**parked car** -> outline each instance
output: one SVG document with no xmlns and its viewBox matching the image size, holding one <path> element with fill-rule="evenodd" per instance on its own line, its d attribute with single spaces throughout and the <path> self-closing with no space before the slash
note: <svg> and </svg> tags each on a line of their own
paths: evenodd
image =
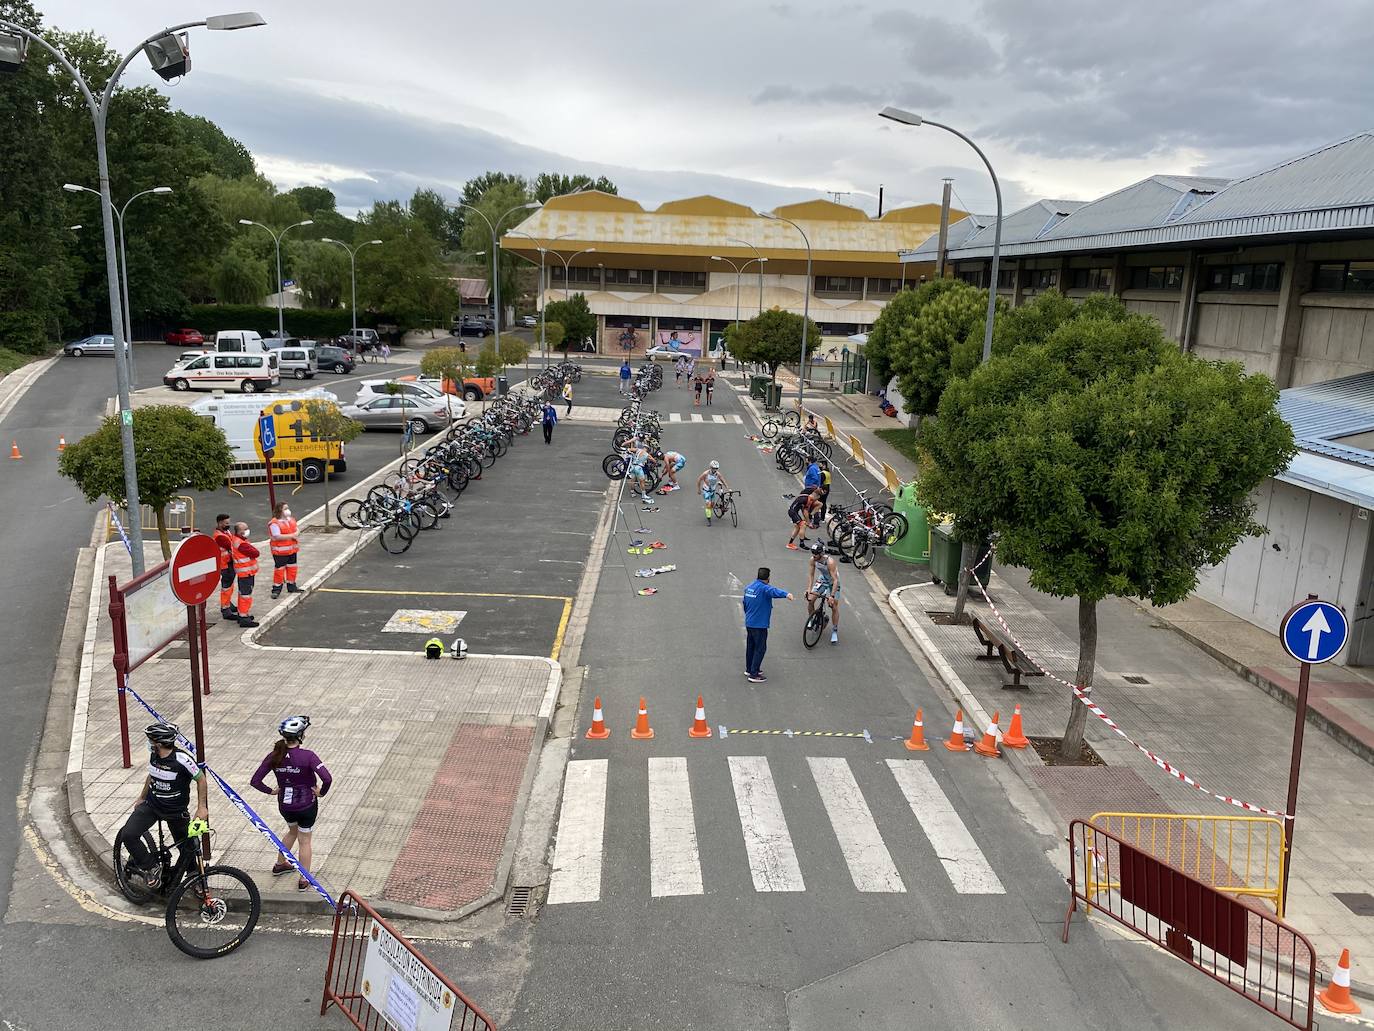
<svg viewBox="0 0 1374 1031">
<path fill-rule="evenodd" d="M 530 314 L 525 314 L 520 319 L 520 326 L 527 328 L 535 328 L 538 324 L 538 319 L 536 315 Z"/>
<path fill-rule="evenodd" d="M 198 330 L 191 328 L 183 328 L 170 331 L 164 335 L 164 342 L 169 345 L 184 347 L 199 347 L 205 343 L 203 334 Z"/>
<path fill-rule="evenodd" d="M 316 347 L 317 368 L 342 374 L 351 372 L 356 368 L 357 360 L 353 353 L 346 348 L 331 344 L 323 344 Z"/>
<path fill-rule="evenodd" d="M 365 351 L 380 347 L 381 341 L 377 331 L 373 329 L 358 329 L 348 331 L 342 338 L 346 346 L 358 351 Z"/>
<path fill-rule="evenodd" d="M 294 347 L 301 346 L 303 342 L 293 336 L 279 337 L 274 333 L 261 339 L 265 349 L 278 350 L 285 347 Z"/>
<path fill-rule="evenodd" d="M 204 349 L 193 349 L 181 353 L 176 360 L 176 365 L 184 364 L 193 360 L 206 354 L 215 353 Z"/>
<path fill-rule="evenodd" d="M 313 347 L 299 346 L 284 346 L 275 352 L 283 378 L 288 376 L 300 380 L 314 378 L 318 369 L 316 352 Z"/>
<path fill-rule="evenodd" d="M 494 394 L 496 390 L 496 382 L 494 377 L 469 377 L 464 379 L 462 389 L 457 389 L 456 384 L 449 380 L 440 381 L 436 378 L 421 376 L 405 376 L 399 378 L 399 382 L 416 382 L 455 396 L 462 396 L 465 401 L 481 401 L 486 397 Z"/>
<path fill-rule="evenodd" d="M 455 335 L 470 335 L 478 337 L 482 337 L 495 332 L 495 321 L 489 317 L 473 314 L 465 314 L 454 320 L 452 330 Z"/>
<path fill-rule="evenodd" d="M 397 429 L 409 428 L 416 434 L 425 433 L 447 424 L 450 419 L 445 400 L 417 395 L 398 395 L 372 396 L 360 396 L 359 402 L 341 407 L 342 413 L 369 429 Z M 454 407 L 454 419 L 459 417 L 458 407 Z"/>
<path fill-rule="evenodd" d="M 114 354 L 114 336 L 97 334 L 74 341 L 64 346 L 63 351 L 64 356 L 81 357 L 86 354 Z"/>
<path fill-rule="evenodd" d="M 446 395 L 438 386 L 431 383 L 422 383 L 414 379 L 402 380 L 394 380 L 376 379 L 359 382 L 359 392 L 354 402 L 359 405 L 371 398 L 382 396 L 393 396 L 387 386 L 393 386 L 402 395 L 442 401 Z"/>
<path fill-rule="evenodd" d="M 215 336 L 214 351 L 221 353 L 262 353 L 270 348 L 265 344 L 263 339 L 257 332 L 244 330 L 218 331 Z"/>
<path fill-rule="evenodd" d="M 678 357 L 700 360 L 700 355 L 683 349 L 679 349 L 660 344 L 646 350 L 645 357 L 652 359 L 665 359 L 674 360 Z"/>
<path fill-rule="evenodd" d="M 175 365 L 163 377 L 164 384 L 178 391 L 193 389 L 237 389 L 247 393 L 265 390 L 280 383 L 280 377 L 277 353 L 222 353 L 206 354 L 184 365 Z"/>
</svg>

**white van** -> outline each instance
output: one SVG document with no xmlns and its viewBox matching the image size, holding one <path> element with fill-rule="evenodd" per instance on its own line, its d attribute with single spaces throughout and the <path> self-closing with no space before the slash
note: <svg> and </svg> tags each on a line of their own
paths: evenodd
<svg viewBox="0 0 1374 1031">
<path fill-rule="evenodd" d="M 215 336 L 215 344 L 214 351 L 222 353 L 261 353 L 270 349 L 264 345 L 262 337 L 254 331 L 240 330 L 218 331 Z"/>
<path fill-rule="evenodd" d="M 284 346 L 274 352 L 278 360 L 281 376 L 301 380 L 314 378 L 318 370 L 316 352 L 313 347 L 297 346 Z"/>
<path fill-rule="evenodd" d="M 273 459 L 274 466 L 299 466 L 301 479 L 310 484 L 323 481 L 326 461 L 331 475 L 345 472 L 347 467 L 344 444 L 338 443 L 331 446 L 312 437 L 303 417 L 305 402 L 313 400 L 326 401 L 337 405 L 338 397 L 327 390 L 316 388 L 263 399 L 220 395 L 195 401 L 189 408 L 193 413 L 214 423 L 223 432 L 237 463 L 260 463 L 264 461 L 259 438 L 259 421 L 262 415 L 272 415 L 277 441 Z"/>
<path fill-rule="evenodd" d="M 268 389 L 281 383 L 277 354 L 273 353 L 215 353 L 204 355 L 184 364 L 174 365 L 163 377 L 164 384 L 178 391 L 193 389 L 234 389 L 249 393 Z"/>
</svg>

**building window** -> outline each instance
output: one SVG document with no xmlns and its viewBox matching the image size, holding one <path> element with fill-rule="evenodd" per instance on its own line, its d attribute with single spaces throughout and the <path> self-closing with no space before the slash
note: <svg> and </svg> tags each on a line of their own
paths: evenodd
<svg viewBox="0 0 1374 1031">
<path fill-rule="evenodd" d="M 695 332 L 700 332 L 702 328 L 702 321 L 698 319 L 690 319 L 660 316 L 657 320 L 657 329 L 661 332 L 682 332 L 686 331 Z"/>
<path fill-rule="evenodd" d="M 861 297 L 863 293 L 864 277 L 838 276 L 816 276 L 814 280 L 814 290 L 817 296 L 829 295 L 834 296 Z"/>
<path fill-rule="evenodd" d="M 1129 270 L 1129 288 L 1139 290 L 1176 291 L 1181 290 L 1183 277 L 1183 266 L 1152 266 L 1150 267 L 1134 267 Z"/>
<path fill-rule="evenodd" d="M 1014 289 L 1017 275 L 1017 269 L 1004 267 L 999 267 L 998 276 L 998 289 Z"/>
<path fill-rule="evenodd" d="M 870 277 L 868 281 L 867 294 L 871 297 L 891 296 L 897 293 L 903 286 L 903 279 L 896 277 Z M 907 280 L 905 285 L 910 286 L 918 285 L 912 280 Z"/>
<path fill-rule="evenodd" d="M 1112 269 L 1107 266 L 1073 269 L 1069 270 L 1069 288 L 1078 290 L 1109 291 L 1112 285 Z"/>
<path fill-rule="evenodd" d="M 649 330 L 649 317 L 645 315 L 606 315 L 605 324 L 608 329 L 622 329 Z"/>
<path fill-rule="evenodd" d="M 705 272 L 679 271 L 662 271 L 658 272 L 658 287 L 659 291 L 678 292 L 704 292 L 707 284 L 707 276 Z"/>
<path fill-rule="evenodd" d="M 570 286 L 587 285 L 600 287 L 600 268 L 594 267 L 571 267 L 566 270 L 566 281 Z M 551 267 L 551 282 L 561 287 L 565 280 L 565 271 L 563 267 L 556 265 Z"/>
<path fill-rule="evenodd" d="M 1206 290 L 1213 291 L 1251 292 L 1271 292 L 1279 290 L 1282 278 L 1282 263 L 1261 263 L 1208 266 L 1206 270 Z"/>
<path fill-rule="evenodd" d="M 654 274 L 652 269 L 634 269 L 606 268 L 604 272 L 606 289 L 637 290 L 653 290 Z"/>
<path fill-rule="evenodd" d="M 859 326 L 847 323 L 830 323 L 822 322 L 817 324 L 823 336 L 836 337 L 847 337 L 859 331 Z"/>
<path fill-rule="evenodd" d="M 1349 261 L 1346 262 L 1322 263 L 1317 266 L 1314 278 L 1313 289 L 1317 291 L 1334 292 L 1352 292 L 1367 293 L 1374 292 L 1374 261 Z"/>
<path fill-rule="evenodd" d="M 1058 269 L 1051 268 L 1047 269 L 1027 269 L 1023 271 L 1022 276 L 1023 288 L 1040 291 L 1055 288 L 1058 284 Z"/>
<path fill-rule="evenodd" d="M 956 278 L 960 280 L 976 287 L 981 287 L 983 284 L 983 271 L 982 267 L 966 268 L 961 267 L 956 270 Z"/>
</svg>

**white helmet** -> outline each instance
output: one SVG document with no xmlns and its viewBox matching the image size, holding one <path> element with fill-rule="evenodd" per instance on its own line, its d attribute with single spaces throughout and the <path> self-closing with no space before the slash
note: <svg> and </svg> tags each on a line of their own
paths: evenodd
<svg viewBox="0 0 1374 1031">
<path fill-rule="evenodd" d="M 709 468 L 713 470 L 720 470 L 720 463 L 716 460 L 712 460 L 709 464 Z"/>
<path fill-rule="evenodd" d="M 309 716 L 292 716 L 283 720 L 279 725 L 279 733 L 284 737 L 302 739 L 305 731 L 311 724 Z"/>
</svg>

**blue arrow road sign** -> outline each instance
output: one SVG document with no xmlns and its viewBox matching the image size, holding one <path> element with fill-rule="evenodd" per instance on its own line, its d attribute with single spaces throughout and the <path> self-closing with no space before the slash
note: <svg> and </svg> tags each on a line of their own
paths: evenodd
<svg viewBox="0 0 1374 1031">
<path fill-rule="evenodd" d="M 1280 626 L 1280 634 L 1285 650 L 1295 659 L 1301 662 L 1314 664 L 1325 663 L 1335 657 L 1345 645 L 1348 637 L 1348 622 L 1343 612 L 1332 604 L 1322 601 L 1309 601 L 1292 608 Z"/>
<path fill-rule="evenodd" d="M 259 431 L 261 450 L 266 452 L 275 450 L 277 441 L 273 417 L 269 415 L 262 415 L 259 421 Z"/>
</svg>

